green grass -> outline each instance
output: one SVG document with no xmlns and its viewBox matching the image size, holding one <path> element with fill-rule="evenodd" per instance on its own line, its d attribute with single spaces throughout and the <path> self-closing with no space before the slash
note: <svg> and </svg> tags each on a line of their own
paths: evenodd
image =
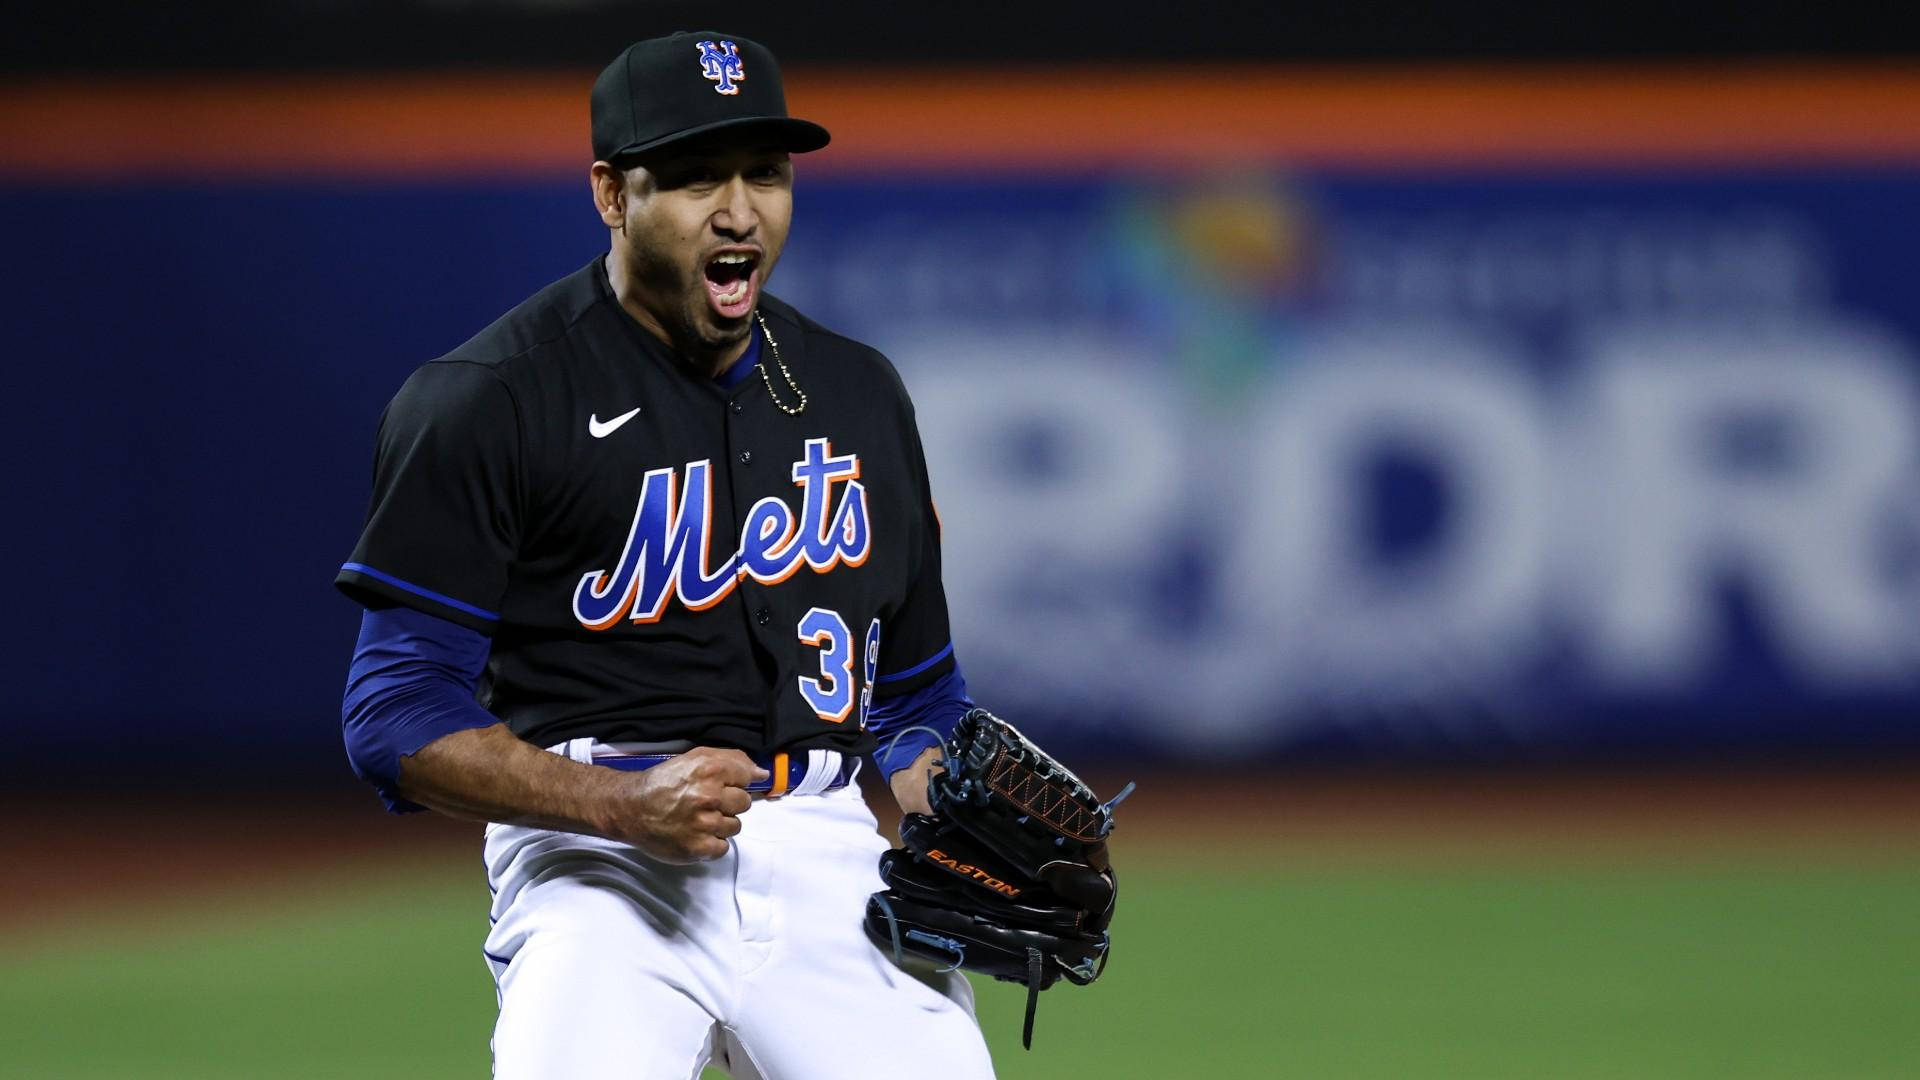
<svg viewBox="0 0 1920 1080">
<path fill-rule="evenodd" d="M 1034 1052 L 1018 1048 L 1023 990 L 990 982 L 979 985 L 981 1017 L 1004 1077 L 1469 1077 L 1473 1078 L 1888 1077 L 1920 1075 L 1920 866 L 1798 868 L 1782 865 L 1650 870 L 1303 871 L 1227 877 L 1144 869 L 1128 874 L 1112 967 L 1096 987 L 1056 989 L 1042 997 Z M 51 939 L 0 947 L 0 1072 L 7 1077 L 485 1077 L 493 994 L 477 948 L 486 921 L 479 883 L 436 875 L 410 886 L 375 881 L 329 901 L 94 931 L 72 926 Z"/>
</svg>

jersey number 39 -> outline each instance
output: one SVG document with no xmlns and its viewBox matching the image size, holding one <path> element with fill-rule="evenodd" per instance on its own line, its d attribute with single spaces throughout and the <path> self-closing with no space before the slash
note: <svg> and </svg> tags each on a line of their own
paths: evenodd
<svg viewBox="0 0 1920 1080">
<path fill-rule="evenodd" d="M 864 726 L 871 698 L 871 690 L 877 671 L 881 626 L 877 618 L 871 622 L 859 651 L 864 677 L 856 683 L 854 675 L 855 651 L 853 632 L 839 612 L 814 606 L 803 616 L 798 625 L 800 642 L 820 648 L 820 677 L 799 676 L 797 681 L 800 694 L 823 720 L 841 724 L 852 713 L 857 699 L 860 709 L 860 724 Z"/>
</svg>

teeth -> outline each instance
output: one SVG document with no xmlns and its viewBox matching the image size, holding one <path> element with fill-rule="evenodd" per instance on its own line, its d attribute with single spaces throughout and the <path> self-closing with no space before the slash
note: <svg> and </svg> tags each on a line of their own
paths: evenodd
<svg viewBox="0 0 1920 1080">
<path fill-rule="evenodd" d="M 729 253 L 716 257 L 713 261 L 719 263 L 732 265 L 743 264 L 749 261 L 749 256 L 741 253 Z"/>
<path fill-rule="evenodd" d="M 734 303 L 743 298 L 747 290 L 747 282 L 743 279 L 735 283 L 733 287 L 726 292 L 718 294 L 718 299 L 724 303 Z"/>
</svg>

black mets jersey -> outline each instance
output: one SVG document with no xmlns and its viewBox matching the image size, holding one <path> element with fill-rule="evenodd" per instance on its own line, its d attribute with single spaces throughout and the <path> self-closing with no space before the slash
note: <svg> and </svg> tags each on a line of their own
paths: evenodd
<svg viewBox="0 0 1920 1080">
<path fill-rule="evenodd" d="M 759 377 L 725 389 L 642 328 L 619 304 L 600 259 L 542 290 L 454 351 L 413 373 L 381 418 L 367 526 L 335 584 L 365 605 L 404 604 L 492 636 L 492 647 L 479 701 L 520 736 L 540 746 L 586 735 L 613 741 L 690 741 L 757 752 L 822 748 L 863 753 L 873 748 L 862 726 L 869 698 L 919 689 L 952 669 L 936 519 L 911 404 L 894 368 L 876 350 L 831 333 L 769 296 L 760 310 L 807 404 L 796 416 L 780 410 Z M 779 370 L 762 342 L 766 370 Z"/>
</svg>

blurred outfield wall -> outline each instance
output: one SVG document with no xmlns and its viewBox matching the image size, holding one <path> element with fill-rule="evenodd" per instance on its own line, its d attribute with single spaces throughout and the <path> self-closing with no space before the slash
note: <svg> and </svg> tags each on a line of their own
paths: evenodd
<svg viewBox="0 0 1920 1080">
<path fill-rule="evenodd" d="M 1859 69 L 1181 74 L 1143 76 L 923 75 L 883 93 L 858 76 L 794 74 L 792 104 L 835 130 L 835 146 L 800 165 L 796 230 L 771 290 L 895 357 L 917 399 L 942 513 L 958 645 L 978 697 L 1094 754 L 1123 748 L 1217 759 L 1352 753 L 1645 753 L 1920 744 L 1920 269 L 1920 77 Z M 408 372 L 605 246 L 584 182 L 585 78 L 12 85 L 0 99 L 0 219 L 12 256 L 4 264 L 17 637 L 8 654 L 10 766 L 25 772 L 84 732 L 97 767 L 250 760 L 337 770 L 336 698 L 357 615 L 327 584 L 359 529 L 377 412 Z"/>
</svg>

